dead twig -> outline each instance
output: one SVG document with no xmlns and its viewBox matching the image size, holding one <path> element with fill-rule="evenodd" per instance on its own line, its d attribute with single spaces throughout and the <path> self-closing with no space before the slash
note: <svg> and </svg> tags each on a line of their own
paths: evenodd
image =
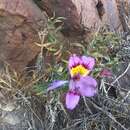
<svg viewBox="0 0 130 130">
<path fill-rule="evenodd" d="M 130 63 L 129 63 L 125 71 L 114 80 L 111 84 L 112 85 L 113 85 L 121 78 L 126 74 L 130 67 Z"/>
<path fill-rule="evenodd" d="M 95 103 L 90 100 L 88 101 L 97 109 L 101 111 L 106 115 L 117 124 L 124 130 L 128 130 L 128 129 L 124 127 L 121 123 L 117 121 L 115 117 L 109 112 L 96 105 Z"/>
</svg>

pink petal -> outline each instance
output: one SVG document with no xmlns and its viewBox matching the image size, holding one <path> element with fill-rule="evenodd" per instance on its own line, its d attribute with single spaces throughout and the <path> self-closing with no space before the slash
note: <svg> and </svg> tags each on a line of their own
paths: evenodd
<svg viewBox="0 0 130 130">
<path fill-rule="evenodd" d="M 86 66 L 88 68 L 86 69 L 92 70 L 95 64 L 95 59 L 93 57 L 89 57 L 83 56 L 81 57 L 82 61 L 82 64 Z"/>
<path fill-rule="evenodd" d="M 108 69 L 104 68 L 100 73 L 100 76 L 103 77 L 111 77 L 112 76 L 112 72 Z"/>
<path fill-rule="evenodd" d="M 79 86 L 79 91 L 82 96 L 84 96 L 91 97 L 95 95 L 97 91 L 97 81 L 93 78 L 89 76 L 85 76 L 87 77 L 81 77 L 79 81 L 77 81 L 76 85 L 78 89 Z"/>
<path fill-rule="evenodd" d="M 72 92 L 68 92 L 66 95 L 66 107 L 71 110 L 75 108 L 79 101 L 80 97 L 79 95 Z"/>
<path fill-rule="evenodd" d="M 74 90 L 75 88 L 75 83 L 77 83 L 73 80 L 70 80 L 69 85 L 69 90 Z"/>
<path fill-rule="evenodd" d="M 49 89 L 48 87 L 47 91 L 52 90 L 56 88 L 60 87 L 65 84 L 69 82 L 67 81 L 62 80 L 58 80 L 56 81 L 55 81 L 49 85 Z"/>
<path fill-rule="evenodd" d="M 81 63 L 81 59 L 77 56 L 74 54 L 69 58 L 68 68 L 70 68 L 68 69 L 72 68 L 72 67 L 77 65 Z"/>
</svg>

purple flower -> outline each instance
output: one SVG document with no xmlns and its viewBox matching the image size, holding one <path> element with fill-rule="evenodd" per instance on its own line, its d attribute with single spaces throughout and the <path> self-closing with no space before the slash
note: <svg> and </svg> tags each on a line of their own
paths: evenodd
<svg viewBox="0 0 130 130">
<path fill-rule="evenodd" d="M 71 76 L 70 81 L 58 80 L 60 81 L 55 81 L 49 85 L 48 91 L 59 87 L 67 83 L 69 83 L 69 89 L 66 95 L 66 107 L 71 110 L 75 108 L 78 103 L 80 99 L 80 96 L 84 96 L 91 97 L 95 95 L 97 91 L 97 83 L 95 79 L 88 75 L 93 68 L 95 64 L 95 59 L 91 57 L 81 56 L 82 57 L 76 56 L 75 54 L 71 56 L 69 60 L 68 67 L 70 75 Z"/>
</svg>

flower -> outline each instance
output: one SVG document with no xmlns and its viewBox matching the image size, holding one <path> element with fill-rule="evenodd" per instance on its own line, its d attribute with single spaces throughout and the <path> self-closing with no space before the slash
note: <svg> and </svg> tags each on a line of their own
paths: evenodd
<svg viewBox="0 0 130 130">
<path fill-rule="evenodd" d="M 95 95 L 97 91 L 97 83 L 95 79 L 88 75 L 92 70 L 95 64 L 95 59 L 92 57 L 82 56 L 80 57 L 74 54 L 69 58 L 68 67 L 70 75 L 70 77 L 71 77 L 69 81 L 59 80 L 55 81 L 49 85 L 48 91 L 59 87 L 67 83 L 69 83 L 69 89 L 66 95 L 66 107 L 71 110 L 75 108 L 78 103 L 80 99 L 80 96 L 84 96 L 91 97 Z"/>
<path fill-rule="evenodd" d="M 112 75 L 112 73 L 109 69 L 105 68 L 101 70 L 103 71 L 100 72 L 100 76 L 103 77 L 111 77 Z"/>
</svg>

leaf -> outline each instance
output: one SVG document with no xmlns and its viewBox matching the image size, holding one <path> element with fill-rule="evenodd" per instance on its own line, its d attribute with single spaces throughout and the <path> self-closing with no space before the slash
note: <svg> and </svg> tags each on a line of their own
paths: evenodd
<svg viewBox="0 0 130 130">
<path fill-rule="evenodd" d="M 49 43 L 41 44 L 35 42 L 36 45 L 40 47 L 47 47 L 51 45 L 53 45 L 53 43 Z"/>
<path fill-rule="evenodd" d="M 46 91 L 47 87 L 47 83 L 37 83 L 37 84 L 33 86 L 34 90 L 35 91 L 37 95 L 41 95 L 42 94 Z"/>
<path fill-rule="evenodd" d="M 85 51 L 85 47 L 80 43 L 71 43 L 72 46 L 78 47 L 82 48 L 83 51 Z"/>
<path fill-rule="evenodd" d="M 50 43 L 54 42 L 52 43 L 56 42 L 56 40 L 55 36 L 51 35 L 53 34 L 48 34 L 48 42 L 52 42 Z"/>
</svg>

